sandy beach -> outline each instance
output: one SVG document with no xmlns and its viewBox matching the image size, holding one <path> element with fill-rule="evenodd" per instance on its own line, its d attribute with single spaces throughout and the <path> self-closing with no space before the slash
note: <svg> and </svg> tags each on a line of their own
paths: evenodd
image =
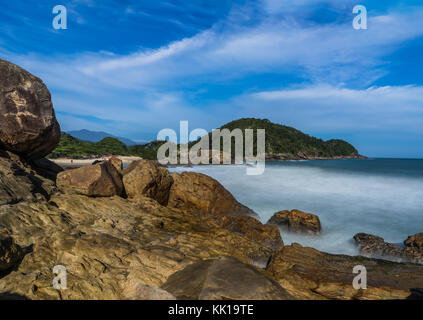
<svg viewBox="0 0 423 320">
<path fill-rule="evenodd" d="M 107 160 L 110 158 L 108 157 L 98 157 L 100 158 L 84 159 L 74 159 L 64 158 L 52 159 L 50 160 L 65 169 L 77 168 L 79 167 L 92 165 L 91 164 L 96 161 L 102 161 Z M 114 156 L 117 158 L 121 159 L 125 167 L 131 163 L 131 162 L 142 159 L 141 157 L 131 156 Z"/>
</svg>

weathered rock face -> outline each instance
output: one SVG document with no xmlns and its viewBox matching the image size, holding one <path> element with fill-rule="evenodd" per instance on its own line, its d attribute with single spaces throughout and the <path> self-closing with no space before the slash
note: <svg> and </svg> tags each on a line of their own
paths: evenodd
<svg viewBox="0 0 423 320">
<path fill-rule="evenodd" d="M 12 237 L 1 232 L 0 229 L 0 272 L 3 272 L 11 268 L 17 264 L 22 258 L 24 254 L 23 250 L 15 243 Z"/>
<path fill-rule="evenodd" d="M 59 189 L 63 192 L 68 193 L 72 193 L 89 196 L 98 197 L 108 197 L 116 195 L 120 196 L 123 191 L 123 187 L 122 178 L 120 174 L 110 161 L 106 161 L 98 164 L 65 171 L 58 174 L 56 182 Z"/>
<path fill-rule="evenodd" d="M 56 181 L 57 176 L 60 172 L 64 171 L 64 169 L 58 165 L 47 159 L 44 158 L 33 161 L 34 165 L 33 166 L 34 170 L 41 175 L 51 180 Z"/>
<path fill-rule="evenodd" d="M 122 173 L 123 168 L 123 164 L 122 160 L 116 157 L 113 157 L 109 160 L 112 165 L 116 168 L 119 173 Z"/>
<path fill-rule="evenodd" d="M 384 239 L 380 237 L 374 235 L 363 233 L 358 233 L 353 237 L 357 245 L 361 248 L 371 245 L 383 243 L 385 243 Z"/>
<path fill-rule="evenodd" d="M 138 285 L 136 289 L 136 291 L 135 296 L 131 299 L 136 300 L 176 300 L 176 297 L 175 297 L 171 294 L 163 289 L 152 286 L 146 285 Z"/>
<path fill-rule="evenodd" d="M 244 235 L 249 239 L 259 242 L 273 249 L 283 246 L 283 241 L 279 230 L 276 226 L 266 225 L 262 224 L 260 221 L 253 217 L 247 216 L 205 216 L 205 223 L 216 226 Z"/>
<path fill-rule="evenodd" d="M 120 197 L 96 198 L 77 195 L 56 193 L 49 202 L 23 202 L 10 206 L 0 206 L 0 226 L 9 231 L 21 247 L 33 246 L 32 252 L 26 254 L 16 271 L 0 278 L 0 293 L 6 292 L 32 299 L 132 299 L 136 297 L 137 288 L 141 285 L 161 287 L 170 275 L 199 260 L 210 259 L 220 256 L 232 256 L 247 264 L 254 260 L 259 255 L 270 257 L 272 253 L 271 249 L 234 232 L 222 228 L 205 225 L 197 214 L 183 213 L 178 210 L 159 205 L 155 200 L 144 197 L 128 200 Z M 67 290 L 57 291 L 51 285 L 54 276 L 51 269 L 56 265 L 64 265 L 68 270 Z"/>
<path fill-rule="evenodd" d="M 383 259 L 399 262 L 409 262 L 423 264 L 423 249 L 418 247 L 419 239 L 419 235 L 411 236 L 404 242 L 406 244 L 405 249 L 394 244 L 386 242 L 383 238 L 365 233 L 358 233 L 353 237 L 359 249 L 361 255 L 368 257 Z"/>
<path fill-rule="evenodd" d="M 264 226 L 253 218 L 234 216 L 229 217 L 185 211 L 163 206 L 153 199 L 141 196 L 127 199 L 116 196 L 102 198 L 52 192 L 49 197 L 0 205 L 0 230 L 0 234 L 13 235 L 14 244 L 26 249 L 23 258 L 7 264 L 6 271 L 0 273 L 0 298 L 59 299 L 151 299 L 172 298 L 175 292 L 161 290 L 171 275 L 197 262 L 229 256 L 242 262 L 213 263 L 206 267 L 210 274 L 204 284 L 207 289 L 196 298 L 283 299 L 296 298 L 319 299 L 348 299 L 352 298 L 373 299 L 404 298 L 410 296 L 411 288 L 423 288 L 422 266 L 417 265 L 392 263 L 380 260 L 327 254 L 297 245 L 273 248 L 278 242 L 274 227 Z M 369 289 L 361 292 L 352 289 L 352 267 L 359 264 L 365 265 L 369 273 L 368 281 Z M 52 270 L 55 265 L 64 265 L 67 270 L 67 289 L 60 291 L 52 287 L 53 274 Z M 17 158 L 2 158 L 9 167 L 19 167 L 23 174 L 30 174 L 31 168 Z M 266 270 L 254 267 L 258 261 L 268 261 L 271 256 L 271 261 L 262 265 Z M 186 291 L 187 296 L 196 290 L 197 281 Z M 13 248 L 13 244 L 6 241 L 4 247 Z M 276 285 L 268 277 L 273 277 L 281 286 Z M 286 290 L 290 295 L 280 291 L 280 287 Z M 44 179 L 34 173 L 35 178 Z"/>
<path fill-rule="evenodd" d="M 184 172 L 180 174 L 176 173 L 172 175 L 174 182 L 171 188 L 168 205 L 175 208 L 185 211 L 216 215 L 247 215 L 256 216 L 255 212 L 238 202 L 229 191 L 228 191 L 216 180 L 204 174 L 191 172 Z"/>
<path fill-rule="evenodd" d="M 200 300 L 234 300 L 238 299 L 255 300 L 283 300 L 291 299 L 291 296 L 279 285 L 275 281 L 251 266 L 243 263 L 231 257 L 221 257 L 217 259 L 204 260 L 190 265 L 184 269 L 170 276 L 162 288 L 171 293 L 179 299 Z"/>
<path fill-rule="evenodd" d="M 43 174 L 40 170 L 20 157 L 9 152 L 3 152 L 0 156 L 0 205 L 13 204 L 22 201 L 35 201 L 40 199 L 47 198 L 57 189 L 53 181 L 46 178 L 39 173 Z M 50 161 L 45 160 L 47 164 Z"/>
<path fill-rule="evenodd" d="M 419 250 L 423 250 L 423 233 L 419 233 L 408 237 L 404 242 L 405 246 L 410 248 L 414 248 Z"/>
<path fill-rule="evenodd" d="M 50 93 L 42 81 L 28 72 L 18 66 L 4 60 L 0 60 L 0 147 L 1 147 L 30 159 L 38 159 L 48 154 L 55 148 L 59 141 L 60 137 L 60 127 L 56 119 L 51 100 Z"/>
<path fill-rule="evenodd" d="M 317 250 L 296 244 L 276 249 L 267 270 L 290 294 L 299 299 L 402 299 L 410 297 L 413 293 L 415 288 L 423 288 L 423 266 L 412 264 L 402 264 L 367 258 L 328 254 Z M 367 290 L 357 290 L 353 288 L 352 282 L 356 274 L 351 273 L 355 265 L 362 265 L 366 267 L 367 273 Z"/>
<path fill-rule="evenodd" d="M 166 168 L 159 166 L 156 162 L 149 160 L 139 160 L 131 163 L 123 172 L 123 182 L 127 196 L 132 198 L 138 196 L 146 196 L 156 200 L 163 205 L 167 205 L 169 197 L 169 193 L 173 180 L 169 172 Z"/>
<path fill-rule="evenodd" d="M 310 213 L 306 213 L 295 209 L 291 211 L 287 210 L 276 212 L 267 223 L 269 224 L 281 226 L 285 227 L 291 232 L 298 232 L 315 234 L 319 234 L 321 231 L 321 224 L 319 218 L 315 215 Z"/>
</svg>

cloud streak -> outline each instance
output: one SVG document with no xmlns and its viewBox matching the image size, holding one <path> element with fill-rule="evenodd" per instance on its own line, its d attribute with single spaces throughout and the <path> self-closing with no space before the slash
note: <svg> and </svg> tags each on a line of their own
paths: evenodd
<svg viewBox="0 0 423 320">
<path fill-rule="evenodd" d="M 281 1 L 266 0 L 262 7 L 250 2 L 243 6 L 235 6 L 228 16 L 192 36 L 182 38 L 156 48 L 143 48 L 124 54 L 107 50 L 66 54 L 20 54 L 0 48 L 2 56 L 24 67 L 44 80 L 52 92 L 55 106 L 64 129 L 89 128 L 106 131 L 119 136 L 126 135 L 134 139 L 154 138 L 154 134 L 164 127 L 176 128 L 180 120 L 189 120 L 196 127 L 211 129 L 236 118 L 245 116 L 264 117 L 319 135 L 338 134 L 347 136 L 356 133 L 386 133 L 395 129 L 403 135 L 421 136 L 423 89 L 417 85 L 374 87 L 374 82 L 390 72 L 390 55 L 404 45 L 423 36 L 423 9 L 400 13 L 395 11 L 369 17 L 369 30 L 354 30 L 351 24 L 353 16 L 347 2 L 327 0 L 300 0 L 290 3 L 289 9 Z M 305 19 L 299 12 L 306 8 L 310 11 L 318 5 L 327 5 L 334 9 L 349 10 L 344 20 L 325 20 L 319 23 L 317 18 Z M 241 86 L 227 97 L 202 98 L 212 87 L 243 82 Z M 262 76 L 268 74 L 287 81 L 271 83 L 262 81 Z M 129 11 L 124 15 L 131 16 L 137 12 L 131 6 Z"/>
</svg>

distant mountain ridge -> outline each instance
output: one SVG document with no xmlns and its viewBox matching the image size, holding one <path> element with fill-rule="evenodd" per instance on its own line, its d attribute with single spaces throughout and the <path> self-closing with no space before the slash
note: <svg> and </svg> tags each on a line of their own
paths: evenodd
<svg viewBox="0 0 423 320">
<path fill-rule="evenodd" d="M 85 129 L 81 129 L 83 130 L 66 131 L 68 132 L 65 132 L 76 138 L 85 141 L 92 142 L 96 143 L 108 137 L 115 138 L 122 142 L 128 146 L 137 145 L 137 143 L 127 138 L 115 136 L 106 132 L 98 131 L 92 131 Z"/>
</svg>

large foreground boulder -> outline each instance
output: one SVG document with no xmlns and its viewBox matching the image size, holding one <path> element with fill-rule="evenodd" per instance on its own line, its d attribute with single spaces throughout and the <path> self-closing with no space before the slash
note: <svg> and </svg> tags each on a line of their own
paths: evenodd
<svg viewBox="0 0 423 320">
<path fill-rule="evenodd" d="M 183 211 L 188 211 L 216 215 L 247 215 L 256 216 L 256 213 L 247 207 L 239 203 L 228 190 L 227 190 L 216 180 L 204 174 L 192 172 L 183 172 L 180 174 L 175 172 L 172 176 L 174 182 L 171 188 L 168 205 L 171 207 L 177 208 Z"/>
<path fill-rule="evenodd" d="M 173 180 L 169 172 L 166 168 L 159 166 L 158 163 L 150 160 L 138 160 L 131 163 L 123 172 L 123 182 L 127 196 L 131 198 L 138 196 L 145 196 L 154 199 L 163 205 L 167 205 L 169 196 L 169 193 Z"/>
<path fill-rule="evenodd" d="M 56 119 L 51 100 L 50 92 L 42 81 L 28 72 L 16 65 L 0 59 L 0 147 L 31 159 L 39 159 L 50 153 L 54 149 L 58 143 L 60 138 L 60 127 Z"/>
<path fill-rule="evenodd" d="M 398 263 L 381 260 L 343 255 L 337 255 L 325 253 L 312 248 L 302 246 L 296 243 L 277 249 L 272 258 L 267 269 L 280 284 L 292 295 L 299 299 L 403 299 L 412 297 L 417 288 L 423 288 L 423 266 L 412 264 Z M 367 271 L 367 289 L 355 289 L 352 284 L 353 280 L 358 274 L 353 274 L 353 268 L 359 265 L 364 266 Z"/>
<path fill-rule="evenodd" d="M 98 163 L 98 164 L 61 172 L 57 176 L 56 184 L 61 191 L 65 193 L 71 193 L 96 197 L 108 197 L 116 195 L 119 196 L 123 194 L 123 186 L 122 179 L 120 174 L 112 163 L 109 161 Z"/>
<path fill-rule="evenodd" d="M 286 300 L 292 298 L 278 283 L 257 270 L 253 267 L 243 263 L 232 257 L 221 257 L 217 259 L 204 260 L 190 265 L 184 269 L 172 275 L 162 287 L 162 288 L 171 293 L 179 299 L 200 300 L 240 300 Z"/>
<path fill-rule="evenodd" d="M 291 232 L 295 232 L 315 234 L 319 234 L 321 231 L 321 224 L 318 216 L 310 213 L 303 212 L 295 209 L 290 211 L 288 210 L 280 211 L 275 213 L 267 223 L 270 224 L 285 227 Z"/>
</svg>

